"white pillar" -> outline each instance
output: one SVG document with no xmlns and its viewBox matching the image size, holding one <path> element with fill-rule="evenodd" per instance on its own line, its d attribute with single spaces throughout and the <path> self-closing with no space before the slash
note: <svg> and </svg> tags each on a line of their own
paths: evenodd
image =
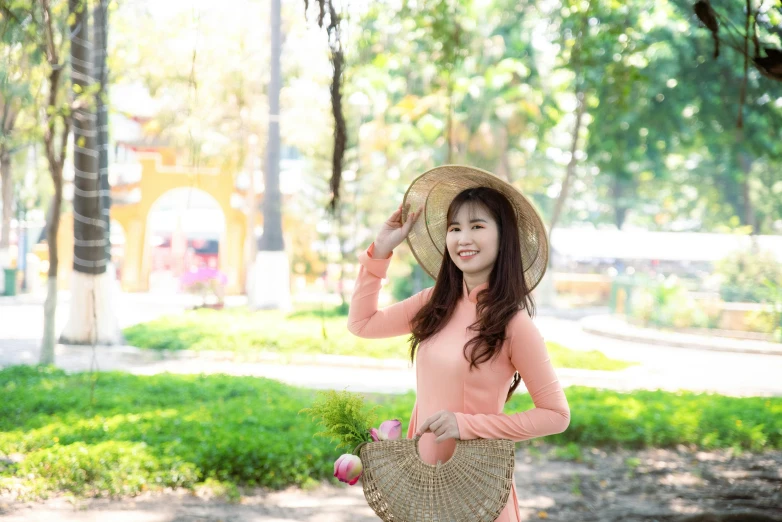
<svg viewBox="0 0 782 522">
<path fill-rule="evenodd" d="M 252 284 L 249 299 L 250 307 L 256 309 L 277 309 L 285 311 L 292 311 L 292 305 L 290 287 L 290 265 L 287 251 L 258 251 L 253 268 Z"/>
</svg>

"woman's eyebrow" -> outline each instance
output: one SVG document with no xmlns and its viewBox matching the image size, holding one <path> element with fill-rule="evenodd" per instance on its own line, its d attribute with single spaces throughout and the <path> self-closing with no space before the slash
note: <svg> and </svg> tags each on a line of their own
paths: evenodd
<svg viewBox="0 0 782 522">
<path fill-rule="evenodd" d="M 470 223 L 480 222 L 487 223 L 486 221 L 482 219 L 477 218 L 475 219 L 470 220 Z M 447 225 L 450 226 L 455 224 L 459 224 L 459 222 L 458 221 L 452 221 Z"/>
</svg>

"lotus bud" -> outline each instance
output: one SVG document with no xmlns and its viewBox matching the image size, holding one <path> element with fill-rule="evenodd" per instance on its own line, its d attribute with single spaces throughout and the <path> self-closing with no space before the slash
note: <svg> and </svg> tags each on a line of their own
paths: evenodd
<svg viewBox="0 0 782 522">
<path fill-rule="evenodd" d="M 399 438 L 401 434 L 401 421 L 394 419 L 383 422 L 373 436 L 373 439 L 376 435 L 378 440 L 395 440 Z M 369 433 L 373 433 L 371 429 Z"/>
<path fill-rule="evenodd" d="M 360 477 L 363 471 L 363 466 L 359 457 L 351 454 L 343 454 L 334 462 L 334 476 L 339 480 L 353 486 Z"/>
</svg>

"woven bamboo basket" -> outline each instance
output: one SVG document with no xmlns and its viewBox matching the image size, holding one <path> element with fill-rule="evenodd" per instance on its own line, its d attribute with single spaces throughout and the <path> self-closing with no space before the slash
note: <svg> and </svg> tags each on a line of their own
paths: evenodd
<svg viewBox="0 0 782 522">
<path fill-rule="evenodd" d="M 360 444 L 359 454 L 363 467 L 362 484 L 367 503 L 384 522 L 494 522 L 506 505 L 512 485 L 515 462 L 515 443 L 505 439 L 495 440 L 485 439 L 457 440 L 453 455 L 447 462 L 434 465 L 422 461 L 418 448 L 419 437 L 411 439 L 380 441 Z"/>
</svg>

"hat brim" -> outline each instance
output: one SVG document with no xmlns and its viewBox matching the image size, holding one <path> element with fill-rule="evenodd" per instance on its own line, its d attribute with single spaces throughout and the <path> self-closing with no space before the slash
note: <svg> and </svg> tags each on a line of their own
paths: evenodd
<svg viewBox="0 0 782 522">
<path fill-rule="evenodd" d="M 427 171 L 414 180 L 406 191 L 402 206 L 402 223 L 406 222 L 408 214 L 408 202 L 411 210 L 424 209 L 422 216 L 416 221 L 406 239 L 411 251 L 421 267 L 435 280 L 439 274 L 446 247 L 445 241 L 447 230 L 446 216 L 448 208 L 454 198 L 465 189 L 486 186 L 497 190 L 506 196 L 514 209 L 518 224 L 525 281 L 530 292 L 539 284 L 547 268 L 549 256 L 549 246 L 547 229 L 535 207 L 518 189 L 491 173 L 474 167 L 455 165 L 443 165 Z"/>
</svg>

